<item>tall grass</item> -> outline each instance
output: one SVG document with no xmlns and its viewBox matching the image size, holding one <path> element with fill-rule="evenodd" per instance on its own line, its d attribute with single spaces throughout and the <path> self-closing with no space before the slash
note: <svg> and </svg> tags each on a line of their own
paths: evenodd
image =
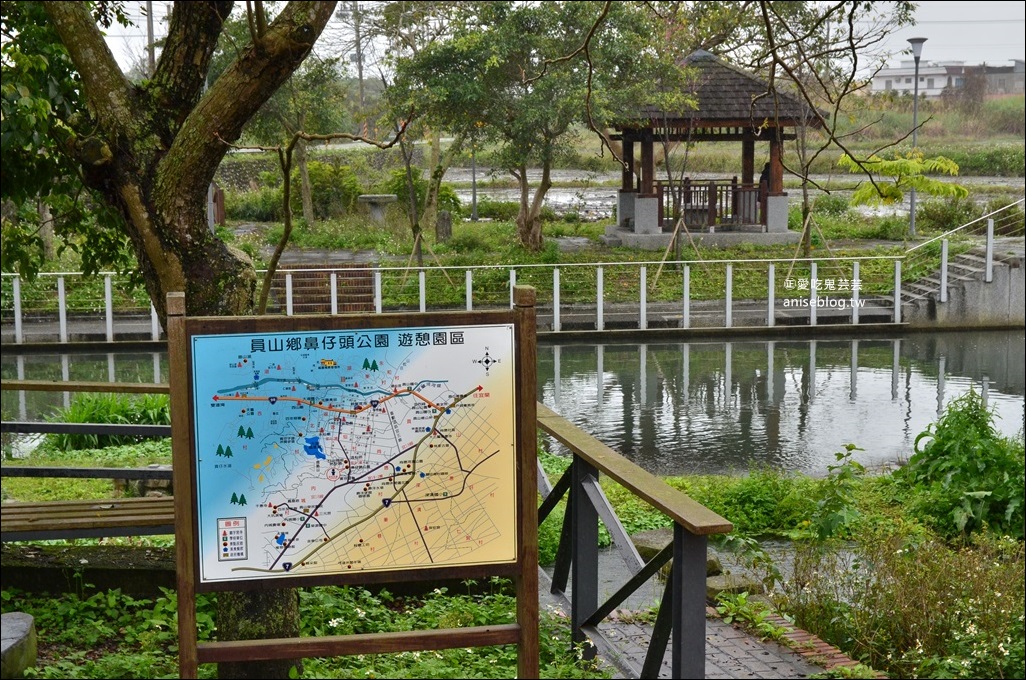
<svg viewBox="0 0 1026 680">
<path fill-rule="evenodd" d="M 68 423 L 134 424 L 147 425 L 170 425 L 169 399 L 167 395 L 83 394 L 74 395 L 68 408 L 55 415 L 51 420 Z M 149 437 L 106 434 L 79 434 L 59 433 L 47 435 L 47 445 L 61 451 L 92 449 L 136 443 L 149 439 Z"/>
</svg>

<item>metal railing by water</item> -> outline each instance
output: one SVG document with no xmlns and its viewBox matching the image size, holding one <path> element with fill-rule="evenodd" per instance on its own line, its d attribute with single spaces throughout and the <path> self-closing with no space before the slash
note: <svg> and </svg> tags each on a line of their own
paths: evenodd
<svg viewBox="0 0 1026 680">
<path fill-rule="evenodd" d="M 333 269 L 281 269 L 276 276 L 282 281 L 274 290 L 268 313 L 291 315 L 307 313 L 384 313 L 388 312 L 486 309 L 512 305 L 512 287 L 519 282 L 533 286 L 538 293 L 539 330 L 555 332 L 582 330 L 759 326 L 832 323 L 901 323 L 901 303 L 936 293 L 944 303 L 946 282 L 913 285 L 939 269 L 947 272 L 951 252 L 966 250 L 969 239 L 980 239 L 985 281 L 992 282 L 996 234 L 1021 233 L 1022 200 L 918 244 L 899 254 L 817 258 L 609 262 L 508 265 L 409 267 L 374 266 Z M 119 276 L 108 273 L 90 280 L 75 272 L 40 274 L 30 296 L 18 275 L 3 274 L 0 289 L 0 325 L 16 345 L 43 331 L 63 344 L 76 339 L 161 339 L 162 333 L 155 310 L 124 293 Z"/>
</svg>

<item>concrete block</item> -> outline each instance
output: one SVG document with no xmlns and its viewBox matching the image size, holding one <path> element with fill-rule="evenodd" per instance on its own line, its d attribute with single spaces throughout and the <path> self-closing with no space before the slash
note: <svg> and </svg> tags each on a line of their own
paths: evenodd
<svg viewBox="0 0 1026 680">
<path fill-rule="evenodd" d="M 618 192 L 616 213 L 617 223 L 617 227 L 623 229 L 631 229 L 635 219 L 635 200 L 637 193 L 633 191 L 627 191 L 621 190 Z"/>
<path fill-rule="evenodd" d="M 647 197 L 637 196 L 634 201 L 635 233 L 640 234 L 662 234 L 662 226 L 659 221 L 658 215 L 659 201 L 658 197 Z"/>
<path fill-rule="evenodd" d="M 766 222 L 767 232 L 774 233 L 782 233 L 788 231 L 788 196 L 784 193 L 783 195 L 767 196 L 766 201 Z"/>
<path fill-rule="evenodd" d="M 2 667 L 0 675 L 4 680 L 11 678 L 19 678 L 23 676 L 25 669 L 35 666 L 37 658 L 37 641 L 34 620 L 31 615 L 19 612 L 3 613 L 0 625 L 2 629 L 2 648 L 0 648 L 0 657 L 2 657 Z"/>
</svg>

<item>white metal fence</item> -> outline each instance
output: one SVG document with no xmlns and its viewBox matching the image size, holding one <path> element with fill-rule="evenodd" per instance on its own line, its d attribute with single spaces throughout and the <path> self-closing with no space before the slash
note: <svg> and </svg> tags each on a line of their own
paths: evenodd
<svg viewBox="0 0 1026 680">
<path fill-rule="evenodd" d="M 992 280 L 996 212 L 895 255 L 804 259 L 757 259 L 621 262 L 411 268 L 375 266 L 335 269 L 292 269 L 279 271 L 268 313 L 279 314 L 475 310 L 511 305 L 514 284 L 532 284 L 538 292 L 539 329 L 545 331 L 675 328 L 795 325 L 829 323 L 900 323 L 903 284 L 912 268 L 940 269 L 940 284 L 933 284 L 941 302 L 946 301 L 949 239 L 975 239 L 985 253 L 985 280 Z M 22 344 L 43 330 L 60 342 L 76 339 L 160 339 L 162 332 L 155 310 L 139 293 L 130 293 L 119 276 L 107 273 L 97 279 L 66 272 L 41 274 L 29 287 L 16 275 L 4 274 L 0 283 L 0 321 L 5 337 Z M 923 294 L 921 285 L 913 296 Z"/>
</svg>

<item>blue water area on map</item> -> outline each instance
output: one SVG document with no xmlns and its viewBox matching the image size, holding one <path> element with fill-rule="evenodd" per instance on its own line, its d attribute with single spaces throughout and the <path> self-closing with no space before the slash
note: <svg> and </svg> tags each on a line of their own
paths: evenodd
<svg viewBox="0 0 1026 680">
<path fill-rule="evenodd" d="M 319 440 L 319 436 L 305 437 L 304 451 L 309 455 L 311 455 L 320 460 L 323 460 L 327 457 L 323 450 L 322 446 Z"/>
<path fill-rule="evenodd" d="M 279 546 L 283 546 L 285 542 L 286 538 L 286 536 L 284 532 L 282 532 L 276 535 L 275 539 L 276 541 Z"/>
</svg>

